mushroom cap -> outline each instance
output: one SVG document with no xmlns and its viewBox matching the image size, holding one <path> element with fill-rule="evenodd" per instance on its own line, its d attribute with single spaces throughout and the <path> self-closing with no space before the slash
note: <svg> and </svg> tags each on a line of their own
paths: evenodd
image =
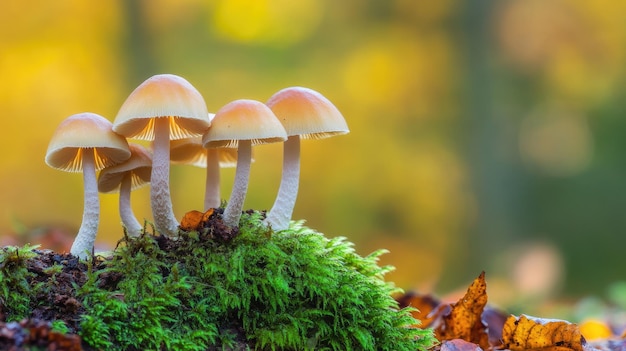
<svg viewBox="0 0 626 351">
<path fill-rule="evenodd" d="M 223 106 L 216 114 L 212 122 L 212 126 L 203 136 L 202 142 L 205 148 L 216 147 L 238 147 L 238 140 L 250 140 L 252 145 L 285 141 L 287 137 L 285 130 L 272 111 L 264 104 L 258 101 L 245 99 L 239 99 L 231 102 Z"/>
<path fill-rule="evenodd" d="M 152 167 L 152 157 L 150 152 L 144 147 L 140 145 L 131 143 L 129 146 L 131 154 L 129 159 L 122 163 L 107 167 L 102 170 L 98 178 L 98 191 L 104 193 L 112 193 L 119 192 L 122 181 L 125 175 L 130 173 L 131 177 L 131 189 L 135 189 L 146 185 L 150 182 Z"/>
<path fill-rule="evenodd" d="M 267 104 L 278 118 L 283 125 L 286 131 L 288 136 L 298 135 L 302 138 L 319 139 L 337 135 L 345 134 L 349 132 L 345 119 L 339 111 L 328 99 L 318 92 L 308 88 L 300 87 L 289 87 L 276 92 L 267 102 Z"/>
<path fill-rule="evenodd" d="M 202 137 L 191 137 L 193 138 L 188 138 L 170 141 L 170 159 L 173 164 L 184 164 L 204 168 L 206 168 L 207 156 L 207 152 L 218 152 L 218 159 L 220 167 L 235 167 L 237 160 L 237 149 L 233 148 L 220 148 L 213 150 L 208 150 L 202 146 Z"/>
<path fill-rule="evenodd" d="M 82 152 L 94 152 L 95 167 L 96 171 L 127 160 L 130 156 L 129 144 L 124 137 L 114 132 L 110 121 L 95 113 L 85 112 L 70 116 L 60 123 L 53 135 L 49 143 L 45 158 L 46 164 L 53 168 L 70 172 L 82 172 Z"/>
<path fill-rule="evenodd" d="M 210 125 L 206 104 L 201 94 L 186 80 L 182 77 L 170 74 L 159 74 L 151 77 L 138 86 L 128 97 L 121 107 L 113 124 L 114 131 L 129 138 L 144 140 L 154 140 L 154 118 L 168 118 L 170 127 L 170 139 L 174 140 L 194 136 L 202 135 Z"/>
</svg>

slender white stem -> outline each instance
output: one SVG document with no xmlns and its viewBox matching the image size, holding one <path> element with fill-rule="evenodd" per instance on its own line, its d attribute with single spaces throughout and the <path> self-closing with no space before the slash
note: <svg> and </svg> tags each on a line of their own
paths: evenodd
<svg viewBox="0 0 626 351">
<path fill-rule="evenodd" d="M 169 135 L 169 119 L 165 117 L 155 119 L 154 128 L 154 132 L 155 136 L 153 144 L 153 161 L 151 177 L 151 204 L 154 221 L 157 231 L 164 235 L 173 236 L 178 232 L 178 222 L 175 217 L 172 207 L 169 186 L 169 173 L 170 151 L 169 146 L 170 142 Z"/>
<path fill-rule="evenodd" d="M 215 149 L 207 149 L 206 172 L 206 182 L 204 206 L 205 211 L 211 208 L 218 208 L 221 202 L 220 193 L 220 176 L 219 155 L 219 151 Z"/>
<path fill-rule="evenodd" d="M 239 140 L 237 163 L 234 183 L 230 198 L 223 214 L 223 220 L 225 224 L 231 227 L 238 226 L 242 213 L 243 206 L 247 191 L 250 171 L 251 155 L 251 140 Z"/>
<path fill-rule="evenodd" d="M 140 235 L 143 228 L 136 218 L 133 212 L 132 208 L 130 204 L 130 198 L 132 182 L 132 177 L 130 172 L 127 172 L 123 177 L 120 185 L 119 202 L 119 210 L 121 219 L 123 224 L 126 229 L 129 236 L 136 236 Z"/>
<path fill-rule="evenodd" d="M 298 192 L 300 168 L 300 137 L 296 135 L 287 137 L 289 138 L 284 142 L 282 177 L 277 197 L 273 206 L 269 212 L 265 221 L 274 230 L 283 230 L 288 228 L 290 223 Z"/>
<path fill-rule="evenodd" d="M 96 174 L 95 169 L 94 152 L 93 148 L 81 149 L 82 154 L 84 195 L 84 205 L 82 222 L 77 235 L 70 249 L 70 253 L 82 259 L 86 259 L 92 253 L 99 224 L 99 216 L 100 208 Z"/>
</svg>

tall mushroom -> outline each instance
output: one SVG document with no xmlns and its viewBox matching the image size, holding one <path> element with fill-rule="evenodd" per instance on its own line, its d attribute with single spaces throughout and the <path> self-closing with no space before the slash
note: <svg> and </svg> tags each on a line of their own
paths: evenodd
<svg viewBox="0 0 626 351">
<path fill-rule="evenodd" d="M 137 236 L 141 234 L 143 227 L 136 218 L 130 204 L 130 198 L 131 190 L 136 189 L 148 184 L 150 180 L 152 168 L 152 157 L 149 151 L 144 147 L 140 145 L 131 143 L 129 146 L 131 154 L 129 159 L 122 163 L 107 167 L 102 170 L 98 178 L 98 190 L 103 193 L 112 193 L 119 192 L 119 211 L 122 222 L 127 232 L 131 236 Z"/>
<path fill-rule="evenodd" d="M 251 156 L 251 146 L 255 145 L 282 141 L 286 140 L 285 130 L 272 111 L 263 103 L 253 100 L 242 99 L 230 102 L 221 108 L 216 114 L 212 122 L 212 126 L 203 136 L 203 147 L 237 147 L 238 153 L 235 179 L 231 195 L 223 215 L 223 220 L 226 225 L 233 227 L 238 225 L 247 191 L 250 170 Z"/>
<path fill-rule="evenodd" d="M 121 107 L 113 124 L 113 130 L 129 138 L 144 140 L 153 140 L 153 166 L 151 176 L 151 205 L 156 229 L 162 234 L 172 236 L 176 234 L 178 229 L 178 223 L 173 212 L 169 186 L 170 156 L 170 140 L 185 138 L 202 135 L 210 126 L 207 108 L 204 100 L 200 93 L 184 78 L 170 74 L 162 74 L 150 77 L 135 89 Z"/>
<path fill-rule="evenodd" d="M 130 157 L 130 153 L 127 141 L 124 137 L 113 132 L 111 122 L 101 116 L 94 113 L 86 112 L 70 116 L 60 123 L 50 140 L 45 159 L 46 164 L 50 167 L 69 172 L 83 172 L 84 194 L 84 204 L 82 222 L 76 237 L 70 249 L 70 253 L 84 259 L 92 252 L 99 224 L 100 205 L 97 186 L 96 172 L 104 167 L 123 162 Z"/>
<path fill-rule="evenodd" d="M 204 204 L 204 210 L 219 207 L 221 202 L 220 191 L 220 167 L 235 167 L 237 159 L 237 150 L 234 148 L 204 148 L 202 142 L 202 137 L 194 137 L 192 138 L 181 139 L 172 141 L 170 145 L 170 157 L 172 164 L 185 164 L 199 167 L 206 168 L 206 178 Z"/>
<path fill-rule="evenodd" d="M 267 104 L 283 125 L 287 133 L 288 137 L 283 146 L 283 165 L 282 176 L 278 194 L 273 206 L 270 210 L 265 221 L 275 230 L 283 230 L 288 228 L 291 219 L 297 196 L 299 184 L 300 162 L 300 139 L 319 139 L 348 133 L 349 129 L 343 116 L 329 100 L 319 93 L 311 89 L 300 87 L 290 87 L 279 91 L 268 100 Z"/>
</svg>

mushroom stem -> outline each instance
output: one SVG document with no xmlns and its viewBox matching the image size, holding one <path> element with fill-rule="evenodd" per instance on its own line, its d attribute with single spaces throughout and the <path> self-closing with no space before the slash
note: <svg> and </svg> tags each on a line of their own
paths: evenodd
<svg viewBox="0 0 626 351">
<path fill-rule="evenodd" d="M 94 156 L 95 151 L 94 148 L 81 149 L 82 157 L 83 178 L 84 188 L 84 205 L 82 222 L 77 235 L 70 249 L 70 253 L 82 259 L 86 259 L 91 254 L 93 250 L 96 235 L 98 230 L 100 206 L 99 201 Z"/>
<path fill-rule="evenodd" d="M 242 214 L 243 205 L 246 196 L 248 185 L 250 171 L 251 155 L 251 140 L 239 140 L 238 150 L 237 163 L 234 183 L 230 198 L 223 214 L 223 220 L 226 225 L 233 227 L 238 225 Z"/>
<path fill-rule="evenodd" d="M 133 236 L 139 236 L 143 228 L 136 218 L 133 212 L 132 208 L 130 204 L 130 198 L 132 182 L 132 177 L 130 173 L 127 173 L 123 178 L 120 185 L 119 204 L 119 211 L 122 222 L 127 231 L 128 235 Z"/>
<path fill-rule="evenodd" d="M 298 192 L 300 168 L 300 135 L 289 136 L 284 143 L 282 176 L 278 194 L 274 204 L 269 212 L 265 221 L 274 230 L 283 230 L 288 228 L 290 223 Z"/>
<path fill-rule="evenodd" d="M 206 182 L 204 206 L 205 211 L 211 208 L 217 208 L 221 205 L 220 192 L 220 171 L 218 150 L 214 149 L 207 149 L 206 172 Z"/>
<path fill-rule="evenodd" d="M 157 231 L 164 235 L 173 236 L 178 232 L 178 223 L 173 212 L 169 186 L 169 172 L 170 152 L 169 145 L 170 141 L 169 136 L 169 117 L 154 118 L 153 165 L 151 175 L 151 204 L 154 221 Z"/>
</svg>

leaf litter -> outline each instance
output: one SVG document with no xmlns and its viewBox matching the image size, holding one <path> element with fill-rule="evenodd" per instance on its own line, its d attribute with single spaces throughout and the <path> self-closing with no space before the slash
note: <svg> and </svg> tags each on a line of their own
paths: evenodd
<svg viewBox="0 0 626 351">
<path fill-rule="evenodd" d="M 421 321 L 417 328 L 431 328 L 439 342 L 432 351 L 494 351 L 498 350 L 527 351 L 626 351 L 626 331 L 622 334 L 587 342 L 579 325 L 563 320 L 534 317 L 522 314 L 518 316 L 506 313 L 488 305 L 487 288 L 484 271 L 469 286 L 466 293 L 455 303 L 443 303 L 431 294 L 419 294 L 410 291 L 395 298 L 401 307 L 414 307 L 413 316 Z"/>
</svg>

